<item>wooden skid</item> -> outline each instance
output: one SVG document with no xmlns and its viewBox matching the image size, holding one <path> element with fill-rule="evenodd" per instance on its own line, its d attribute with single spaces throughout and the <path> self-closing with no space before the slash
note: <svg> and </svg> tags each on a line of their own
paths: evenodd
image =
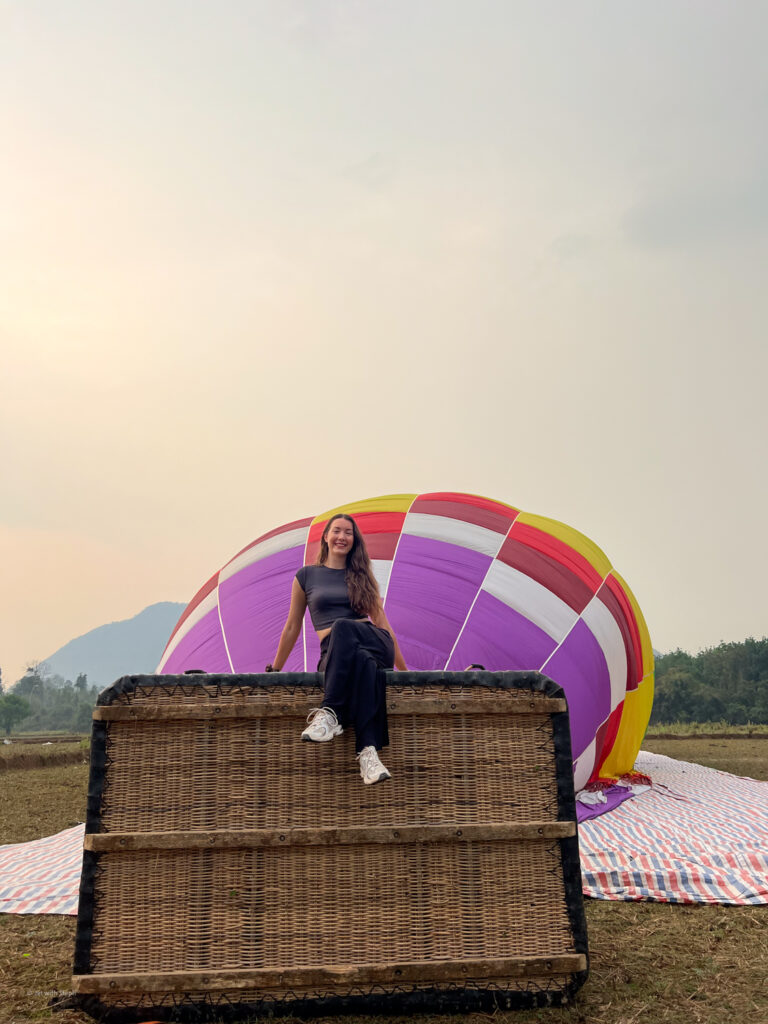
<svg viewBox="0 0 768 1024">
<path fill-rule="evenodd" d="M 384 965 L 368 964 L 358 966 L 320 967 L 288 970 L 261 969 L 154 974 L 84 975 L 73 977 L 74 991 L 93 994 L 113 991 L 146 993 L 171 991 L 184 992 L 194 989 L 237 991 L 258 986 L 268 989 L 308 986 L 338 986 L 351 987 L 366 984 L 392 985 L 407 982 L 450 982 L 460 978 L 482 979 L 503 977 L 522 978 L 561 974 L 586 970 L 587 957 L 579 954 L 567 954 L 547 959 L 540 957 L 524 957 L 471 961 L 463 960 L 401 963 Z"/>
<path fill-rule="evenodd" d="M 388 695 L 391 747 L 383 754 L 393 781 L 368 788 L 361 784 L 348 732 L 324 745 L 300 742 L 301 720 L 321 700 L 320 677 L 309 675 L 253 676 L 127 677 L 103 694 L 94 716 L 89 804 L 73 986 L 88 1013 L 116 1020 L 165 1019 L 203 1019 L 218 1006 L 249 1013 L 411 1012 L 543 1005 L 567 1000 L 587 976 L 587 944 L 582 903 L 567 713 L 561 690 L 539 673 L 392 673 Z"/>
<path fill-rule="evenodd" d="M 550 838 L 563 838 L 577 835 L 575 822 L 549 822 L 507 823 L 457 828 L 453 826 L 402 826 L 398 828 L 362 827 L 313 829 L 309 828 L 277 830 L 273 829 L 258 829 L 238 831 L 200 832 L 111 833 L 85 836 L 84 849 L 99 852 L 122 850 L 159 849 L 232 848 L 349 845 L 364 843 L 378 843 L 392 845 L 403 843 L 429 843 L 455 839 L 463 841 Z"/>
</svg>

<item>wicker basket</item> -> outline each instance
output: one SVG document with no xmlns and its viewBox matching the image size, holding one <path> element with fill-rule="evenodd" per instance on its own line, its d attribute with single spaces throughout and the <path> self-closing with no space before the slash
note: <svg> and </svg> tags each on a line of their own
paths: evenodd
<svg viewBox="0 0 768 1024">
<path fill-rule="evenodd" d="M 349 733 L 321 745 L 299 740 L 307 710 L 321 702 L 321 676 L 309 674 L 224 676 L 128 676 L 103 693 L 94 714 L 88 811 L 73 984 L 83 1009 L 111 1020 L 221 1020 L 249 1013 L 303 1015 L 510 1008 L 563 1002 L 585 981 L 587 970 L 587 943 L 581 891 L 567 709 L 561 690 L 539 673 L 391 673 L 388 696 L 391 744 L 384 756 L 393 781 L 366 788 L 361 782 Z"/>
</svg>

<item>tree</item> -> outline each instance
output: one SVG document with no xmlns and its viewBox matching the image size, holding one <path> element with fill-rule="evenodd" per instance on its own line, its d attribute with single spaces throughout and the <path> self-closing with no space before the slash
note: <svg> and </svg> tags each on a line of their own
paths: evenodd
<svg viewBox="0 0 768 1024">
<path fill-rule="evenodd" d="M 675 667 L 663 675 L 658 681 L 655 689 L 653 710 L 656 721 L 667 722 L 685 722 L 698 720 L 697 714 L 692 713 L 694 706 L 694 695 L 697 689 L 697 682 L 694 676 L 687 670 Z"/>
<path fill-rule="evenodd" d="M 724 643 L 691 656 L 680 649 L 656 658 L 656 693 L 651 722 L 697 721 L 702 722 L 723 720 L 732 724 L 768 723 L 768 638 L 759 639 L 749 638 L 741 643 Z"/>
<path fill-rule="evenodd" d="M 31 710 L 29 703 L 21 697 L 13 693 L 0 697 L 0 728 L 4 728 L 7 736 L 9 736 L 13 725 L 21 721 L 29 715 Z"/>
<path fill-rule="evenodd" d="M 14 692 L 18 695 L 26 697 L 36 697 L 41 698 L 45 687 L 44 680 L 32 670 L 28 670 L 26 674 L 17 682 L 14 688 Z"/>
</svg>

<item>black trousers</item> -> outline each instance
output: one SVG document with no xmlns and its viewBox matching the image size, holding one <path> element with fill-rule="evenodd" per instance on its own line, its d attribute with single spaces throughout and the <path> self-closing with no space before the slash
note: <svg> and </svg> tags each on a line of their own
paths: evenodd
<svg viewBox="0 0 768 1024">
<path fill-rule="evenodd" d="M 370 744 L 379 750 L 389 743 L 386 707 L 386 670 L 394 666 L 394 644 L 390 633 L 367 620 L 337 619 L 330 632 L 321 642 L 321 656 L 317 669 L 325 673 L 323 706 L 333 709 L 342 727 L 354 726 L 357 753 Z"/>
</svg>

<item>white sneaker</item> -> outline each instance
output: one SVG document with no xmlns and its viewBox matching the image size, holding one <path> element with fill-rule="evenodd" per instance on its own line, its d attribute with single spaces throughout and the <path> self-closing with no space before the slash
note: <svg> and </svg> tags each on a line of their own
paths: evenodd
<svg viewBox="0 0 768 1024">
<path fill-rule="evenodd" d="M 330 708 L 317 708 L 311 710 L 307 719 L 309 725 L 304 730 L 301 735 L 302 740 L 306 741 L 319 742 L 329 741 L 344 731 L 339 723 L 335 712 Z"/>
<path fill-rule="evenodd" d="M 360 766 L 360 771 L 363 782 L 367 785 L 373 784 L 391 779 L 391 775 L 381 761 L 374 746 L 371 745 L 364 748 L 357 756 Z"/>
</svg>

